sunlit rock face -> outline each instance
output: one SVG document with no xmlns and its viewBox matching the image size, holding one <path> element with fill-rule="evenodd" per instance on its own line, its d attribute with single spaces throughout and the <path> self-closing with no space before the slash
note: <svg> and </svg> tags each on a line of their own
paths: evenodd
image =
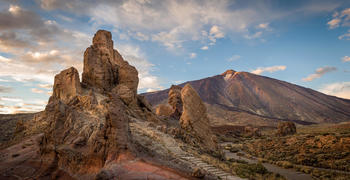
<svg viewBox="0 0 350 180">
<path fill-rule="evenodd" d="M 111 33 L 103 30 L 99 30 L 95 35 L 93 39 L 93 45 L 86 49 L 84 56 L 84 65 L 82 77 L 82 81 L 87 87 L 91 87 L 101 92 L 108 92 L 117 85 L 118 81 L 118 67 L 115 61 L 114 56 L 113 43 Z"/>
<path fill-rule="evenodd" d="M 55 77 L 53 91 L 53 95 L 52 93 L 53 98 L 61 99 L 62 101 L 67 102 L 72 98 L 76 96 L 82 92 L 82 89 L 80 83 L 79 74 L 77 70 L 73 67 L 67 69 L 62 71 L 58 74 Z"/>
<path fill-rule="evenodd" d="M 200 97 L 196 91 L 192 87 L 190 84 L 186 84 L 181 91 L 181 97 L 183 104 L 183 112 L 180 119 L 180 123 L 181 127 L 185 130 L 196 138 L 203 148 L 204 149 L 212 150 L 216 150 L 217 148 L 216 140 L 211 131 L 209 121 L 206 110 L 206 108 Z"/>
<path fill-rule="evenodd" d="M 128 124 L 130 117 L 134 117 L 142 119 L 146 121 L 157 121 L 156 115 L 151 111 L 151 107 L 143 97 L 137 95 L 138 77 L 138 72 L 134 67 L 128 64 L 117 51 L 113 49 L 113 43 L 111 33 L 100 29 L 94 36 L 92 46 L 86 49 L 84 56 L 84 68 L 82 76 L 82 83 L 80 83 L 78 71 L 74 67 L 64 70 L 56 75 L 53 90 L 53 94 L 45 110 L 39 117 L 42 121 L 46 121 L 48 125 L 40 142 L 40 155 L 42 159 L 47 165 L 43 167 L 45 171 L 52 171 L 44 168 L 60 169 L 70 174 L 75 178 L 81 179 L 91 179 L 105 167 L 117 162 L 118 156 L 125 153 L 130 154 L 131 143 Z"/>
</svg>

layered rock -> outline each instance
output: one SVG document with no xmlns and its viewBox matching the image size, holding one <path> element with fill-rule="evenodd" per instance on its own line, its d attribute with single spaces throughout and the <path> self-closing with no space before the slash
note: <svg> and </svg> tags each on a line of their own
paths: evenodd
<svg viewBox="0 0 350 180">
<path fill-rule="evenodd" d="M 296 127 L 294 123 L 292 122 L 280 122 L 277 127 L 277 131 L 276 135 L 281 136 L 292 135 L 296 133 Z"/>
<path fill-rule="evenodd" d="M 82 93 L 82 91 L 80 83 L 79 74 L 77 70 L 73 67 L 67 69 L 62 71 L 58 74 L 55 76 L 52 97 L 58 99 L 63 100 L 61 101 L 67 102 L 72 98 Z"/>
<path fill-rule="evenodd" d="M 102 30 L 99 30 L 95 35 L 93 39 L 93 45 L 86 49 L 84 56 L 84 67 L 82 77 L 82 81 L 86 86 L 95 88 L 101 92 L 108 92 L 117 85 L 118 81 L 118 67 L 115 61 L 114 54 L 112 37 L 110 32 Z"/>
<path fill-rule="evenodd" d="M 136 117 L 154 121 L 155 116 L 150 109 L 151 108 L 147 101 L 141 96 L 137 96 L 138 76 L 137 70 L 134 67 L 129 65 L 113 47 L 113 43 L 111 33 L 100 29 L 95 35 L 93 39 L 93 45 L 86 50 L 84 56 L 84 70 L 83 74 L 82 85 L 80 84 L 78 71 L 74 68 L 70 68 L 57 75 L 56 74 L 52 97 L 39 119 L 46 121 L 48 125 L 40 143 L 40 152 L 42 160 L 48 163 L 51 169 L 61 169 L 77 178 L 86 178 L 90 179 L 100 172 L 103 167 L 109 166 L 110 163 L 114 164 L 120 155 L 131 152 L 128 123 L 130 117 Z M 42 169 L 40 174 L 42 175 L 50 169 Z"/>
<path fill-rule="evenodd" d="M 207 118 L 206 108 L 204 104 L 196 91 L 192 87 L 190 84 L 186 84 L 181 91 L 181 97 L 183 104 L 183 112 L 180 118 L 180 124 L 182 128 L 186 130 L 188 134 L 191 134 L 195 138 L 202 148 L 202 149 L 211 150 L 213 151 L 217 149 L 217 143 L 216 139 L 211 130 L 208 117 Z"/>
<path fill-rule="evenodd" d="M 182 109 L 183 104 L 181 98 L 181 87 L 176 85 L 172 85 L 169 91 L 168 96 L 168 102 L 171 106 L 173 109 L 173 111 L 170 116 L 174 117 L 175 119 L 179 119 L 181 115 L 183 110 Z"/>
<path fill-rule="evenodd" d="M 157 106 L 155 112 L 158 116 L 169 116 L 173 114 L 173 109 L 170 105 L 166 104 L 161 104 Z"/>
<path fill-rule="evenodd" d="M 118 82 L 119 84 L 123 84 L 127 87 L 136 95 L 137 93 L 137 89 L 139 81 L 138 76 L 138 72 L 134 66 L 129 65 L 129 63 L 122 58 L 122 57 L 117 50 L 114 50 L 114 59 L 115 63 L 119 66 L 118 77 Z"/>
</svg>

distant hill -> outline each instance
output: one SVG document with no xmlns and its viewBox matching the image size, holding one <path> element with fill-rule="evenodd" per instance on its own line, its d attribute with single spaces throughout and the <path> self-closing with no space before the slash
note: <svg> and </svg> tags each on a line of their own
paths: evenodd
<svg viewBox="0 0 350 180">
<path fill-rule="evenodd" d="M 179 85 L 183 87 L 186 83 L 190 83 L 207 105 L 208 113 L 213 125 L 233 124 L 238 125 L 245 125 L 249 124 L 259 126 L 274 126 L 279 121 L 292 121 L 299 124 L 332 123 L 350 121 L 350 100 L 327 95 L 314 90 L 275 79 L 246 72 L 238 72 L 229 70 L 222 74 L 198 80 L 187 82 Z M 167 102 L 169 89 L 143 94 L 153 106 Z"/>
</svg>

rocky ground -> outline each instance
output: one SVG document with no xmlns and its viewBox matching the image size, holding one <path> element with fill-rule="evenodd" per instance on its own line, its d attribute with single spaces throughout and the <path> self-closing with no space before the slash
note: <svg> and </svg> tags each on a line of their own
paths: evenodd
<svg viewBox="0 0 350 180">
<path fill-rule="evenodd" d="M 1 123 L 0 130 L 0 146 L 2 146 L 6 145 L 7 142 L 11 140 L 16 132 L 16 126 L 17 128 L 17 132 L 18 132 L 22 131 L 21 126 L 23 123 L 29 120 L 33 119 L 33 118 L 35 114 L 33 113 L 29 113 L 27 114 L 0 114 L 0 125 Z"/>
<path fill-rule="evenodd" d="M 94 179 L 98 180 L 117 179 L 222 179 L 230 180 L 247 179 L 305 180 L 312 177 L 324 179 L 330 178 L 349 179 L 350 139 L 349 124 L 326 126 L 297 127 L 291 122 L 285 122 L 278 125 L 278 130 L 271 131 L 272 126 L 260 127 L 249 125 L 224 125 L 211 127 L 211 116 L 197 91 L 189 83 L 183 86 L 172 86 L 167 96 L 167 102 L 155 108 L 155 114 L 145 97 L 137 94 L 138 74 L 136 68 L 128 64 L 113 46 L 112 35 L 109 31 L 99 30 L 93 38 L 91 46 L 87 48 L 84 54 L 84 68 L 81 82 L 78 70 L 73 67 L 64 70 L 55 76 L 53 92 L 44 111 L 35 114 L 9 115 L 0 116 L 0 129 L 2 134 L 0 154 L 0 179 Z M 287 170 L 283 168 L 295 168 Z"/>
</svg>

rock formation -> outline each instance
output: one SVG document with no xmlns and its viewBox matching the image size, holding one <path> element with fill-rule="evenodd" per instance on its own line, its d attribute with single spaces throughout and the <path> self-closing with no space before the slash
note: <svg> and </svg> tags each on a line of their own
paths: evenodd
<svg viewBox="0 0 350 180">
<path fill-rule="evenodd" d="M 176 119 L 179 119 L 182 113 L 182 108 L 183 104 L 181 98 L 181 87 L 176 85 L 172 85 L 169 91 L 168 96 L 168 103 L 172 106 L 173 112 L 171 114 L 172 117 Z"/>
<path fill-rule="evenodd" d="M 181 91 L 181 97 L 183 104 L 183 112 L 180 119 L 180 124 L 182 128 L 186 130 L 188 134 L 190 134 L 199 142 L 200 146 L 205 147 L 202 149 L 213 150 L 217 149 L 216 139 L 211 131 L 208 116 L 207 118 L 206 108 L 204 104 L 196 91 L 192 87 L 190 84 L 186 84 L 184 88 Z"/>
<path fill-rule="evenodd" d="M 117 85 L 118 81 L 118 67 L 115 59 L 113 47 L 113 42 L 111 38 L 111 33 L 103 30 L 99 30 L 95 35 L 93 39 L 93 44 L 91 47 L 87 48 L 84 54 L 84 67 L 82 77 L 82 81 L 86 86 L 95 88 L 101 92 L 108 92 Z"/>
<path fill-rule="evenodd" d="M 166 104 L 161 104 L 157 106 L 155 112 L 158 116 L 164 116 L 168 117 L 172 115 L 173 113 L 173 109 L 170 105 Z"/>
<path fill-rule="evenodd" d="M 78 71 L 72 67 L 63 71 L 56 75 L 53 90 L 53 94 L 40 118 L 48 124 L 46 128 L 40 144 L 40 152 L 42 160 L 48 164 L 49 169 L 45 168 L 41 170 L 41 175 L 45 175 L 51 169 L 60 169 L 78 178 L 86 178 L 90 179 L 100 172 L 108 172 L 103 167 L 109 167 L 111 163 L 115 163 L 121 154 L 131 154 L 129 131 L 128 124 L 130 117 L 136 117 L 152 121 L 156 121 L 156 116 L 151 112 L 151 107 L 145 99 L 141 96 L 137 95 L 138 77 L 138 72 L 134 67 L 128 64 L 117 51 L 113 49 L 113 44 L 111 33 L 100 29 L 95 35 L 93 39 L 93 45 L 85 50 L 84 57 L 84 69 L 82 77 L 82 85 L 80 84 Z"/>
<path fill-rule="evenodd" d="M 294 123 L 292 122 L 280 122 L 277 127 L 277 131 L 276 135 L 281 136 L 292 135 L 296 133 L 296 127 Z"/>
<path fill-rule="evenodd" d="M 79 74 L 77 70 L 73 67 L 72 67 L 60 72 L 59 74 L 55 76 L 54 83 L 53 92 L 52 97 L 58 99 L 63 100 L 61 101 L 67 102 L 72 98 L 82 93 L 82 91 L 80 83 Z"/>
</svg>

